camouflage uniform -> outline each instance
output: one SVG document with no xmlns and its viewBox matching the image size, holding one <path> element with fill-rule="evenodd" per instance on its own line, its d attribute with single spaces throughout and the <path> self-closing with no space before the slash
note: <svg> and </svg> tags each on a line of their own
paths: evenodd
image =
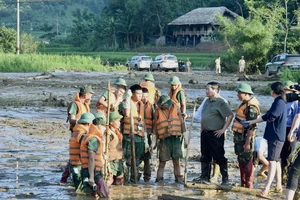
<svg viewBox="0 0 300 200">
<path fill-rule="evenodd" d="M 234 135 L 234 147 L 235 153 L 238 157 L 238 161 L 240 170 L 241 182 L 241 186 L 248 188 L 253 188 L 254 170 L 253 162 L 254 140 L 255 134 L 254 130 L 253 130 L 253 134 L 250 140 L 250 150 L 247 152 L 244 151 L 244 146 L 247 141 L 247 137 L 248 129 L 243 127 L 243 125 L 236 119 L 239 118 L 245 120 L 252 120 L 257 119 L 260 113 L 259 106 L 258 108 L 259 102 L 255 97 L 251 97 L 248 101 L 243 101 L 236 111 L 236 118 L 233 123 L 232 128 Z M 253 94 L 253 93 L 249 84 L 241 83 L 236 90 L 236 91 L 244 93 Z M 257 127 L 254 126 L 253 129 Z"/>
</svg>

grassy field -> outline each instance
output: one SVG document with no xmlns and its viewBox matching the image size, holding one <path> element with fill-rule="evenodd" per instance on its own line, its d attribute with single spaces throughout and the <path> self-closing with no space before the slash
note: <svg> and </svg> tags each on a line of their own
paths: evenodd
<svg viewBox="0 0 300 200">
<path fill-rule="evenodd" d="M 99 58 L 101 62 L 103 62 L 107 60 L 113 65 L 115 64 L 119 65 L 125 65 L 126 61 L 132 57 L 138 54 L 137 52 L 119 52 L 121 51 L 115 52 L 83 52 L 76 48 L 70 45 L 50 45 L 38 50 L 43 54 L 53 54 L 68 55 L 72 55 L 91 56 L 98 59 Z M 212 63 L 214 63 L 214 61 L 219 54 L 220 53 L 174 53 L 178 60 L 181 60 L 186 61 L 186 58 L 190 58 L 190 60 L 192 63 L 192 69 L 200 70 L 204 70 Z M 158 53 L 140 52 L 141 54 L 145 54 L 152 57 L 152 59 L 155 59 L 155 57 L 160 54 Z"/>
<path fill-rule="evenodd" d="M 0 53 L 0 71 L 3 72 L 48 72 L 57 70 L 80 71 L 119 71 L 126 70 L 125 66 L 107 67 L 100 65 L 100 59 L 89 56 L 75 55 L 61 56 L 63 55 L 37 54 L 20 54 L 20 55 L 5 53 Z"/>
</svg>

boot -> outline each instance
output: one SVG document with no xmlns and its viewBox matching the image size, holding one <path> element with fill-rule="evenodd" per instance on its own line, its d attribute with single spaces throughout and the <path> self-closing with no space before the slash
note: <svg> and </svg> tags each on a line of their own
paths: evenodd
<svg viewBox="0 0 300 200">
<path fill-rule="evenodd" d="M 69 176 L 70 176 L 70 163 L 69 160 L 62 174 L 62 176 L 59 184 L 61 185 L 65 185 Z"/>
<path fill-rule="evenodd" d="M 214 162 L 216 161 L 213 161 L 213 176 L 210 180 L 210 182 L 217 182 L 218 180 L 219 175 L 220 173 L 220 169 L 219 165 Z"/>
<path fill-rule="evenodd" d="M 211 170 L 211 162 L 207 163 L 203 162 L 201 162 L 201 176 L 193 180 L 195 182 L 196 182 L 200 183 L 204 181 L 205 182 L 209 182 L 210 178 Z"/>
<path fill-rule="evenodd" d="M 112 184 L 115 185 L 123 185 L 124 183 L 124 177 L 121 175 L 122 176 L 114 177 L 114 180 Z"/>
<path fill-rule="evenodd" d="M 220 165 L 220 170 L 222 177 L 222 184 L 220 185 L 227 185 L 229 184 L 228 175 L 228 168 L 227 163 Z"/>
<path fill-rule="evenodd" d="M 243 167 L 245 173 L 246 183 L 246 188 L 253 188 L 254 172 L 254 168 L 252 159 L 250 159 L 247 164 Z"/>
<path fill-rule="evenodd" d="M 241 163 L 239 158 L 238 156 L 238 160 L 240 172 L 241 183 L 241 187 L 246 187 L 246 176 L 244 168 Z"/>
<path fill-rule="evenodd" d="M 183 176 L 182 175 L 178 175 L 176 176 L 175 177 L 175 182 L 179 184 L 184 184 Z"/>
</svg>

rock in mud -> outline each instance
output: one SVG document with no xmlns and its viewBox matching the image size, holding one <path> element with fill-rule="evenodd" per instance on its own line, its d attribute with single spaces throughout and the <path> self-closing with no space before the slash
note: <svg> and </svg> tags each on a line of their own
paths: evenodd
<svg viewBox="0 0 300 200">
<path fill-rule="evenodd" d="M 191 81 L 190 79 L 188 83 L 191 84 L 198 84 L 198 81 L 195 79 L 191 79 Z"/>
</svg>

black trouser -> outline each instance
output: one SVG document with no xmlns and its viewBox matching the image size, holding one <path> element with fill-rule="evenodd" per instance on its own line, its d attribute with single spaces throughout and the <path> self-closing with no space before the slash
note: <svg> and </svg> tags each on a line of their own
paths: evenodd
<svg viewBox="0 0 300 200">
<path fill-rule="evenodd" d="M 286 130 L 286 139 L 285 141 L 280 155 L 281 159 L 281 167 L 283 172 L 287 171 L 286 167 L 289 167 L 290 163 L 288 159 L 291 153 L 295 150 L 296 146 L 296 145 L 298 141 L 296 140 L 292 142 L 289 142 L 287 138 L 288 133 L 289 134 L 291 127 L 287 127 Z"/>
<path fill-rule="evenodd" d="M 223 165 L 227 165 L 227 159 L 225 158 L 224 141 L 224 134 L 222 134 L 219 138 L 215 136 L 213 135 L 215 135 L 214 131 L 207 131 L 203 130 L 201 134 L 201 157 L 200 161 L 204 163 L 208 163 L 212 162 L 212 157 L 216 162 L 217 164 L 221 166 Z"/>
</svg>

